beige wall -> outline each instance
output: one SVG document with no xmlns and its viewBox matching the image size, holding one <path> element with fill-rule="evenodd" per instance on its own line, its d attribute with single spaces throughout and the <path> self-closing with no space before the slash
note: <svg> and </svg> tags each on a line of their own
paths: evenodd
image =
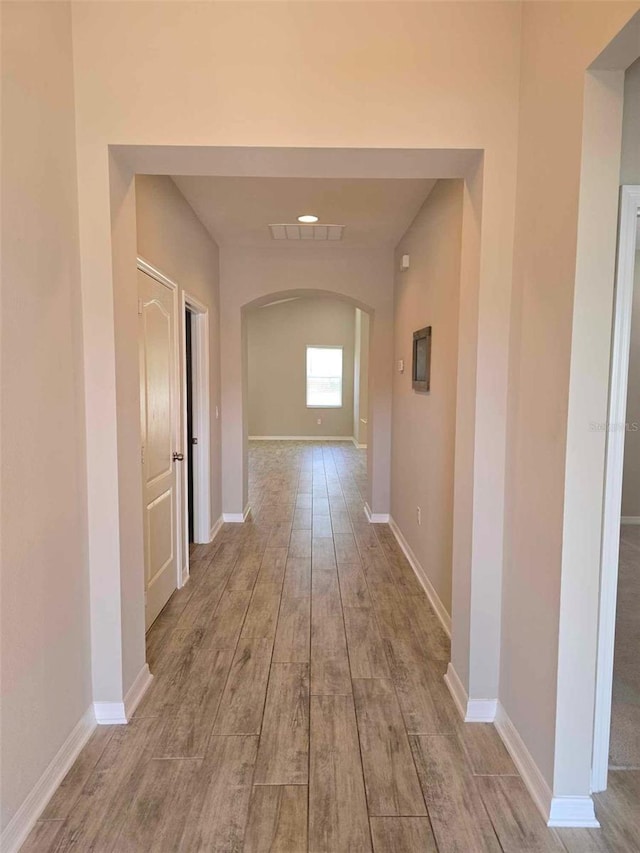
<svg viewBox="0 0 640 853">
<path fill-rule="evenodd" d="M 617 187 L 616 133 L 619 156 L 620 128 L 616 110 L 615 80 L 586 79 L 586 70 L 638 6 L 621 4 L 524 3 L 523 18 L 516 222 L 513 271 L 504 571 L 502 615 L 500 700 L 549 785 L 559 794 L 589 792 L 592 731 L 600 526 L 603 438 L 587 430 L 589 420 L 606 420 L 607 379 L 614 252 Z M 576 369 L 574 389 L 583 402 L 573 407 L 570 455 L 567 450 L 572 332 L 578 345 L 573 354 Z M 561 574 L 565 609 L 566 645 L 560 645 Z M 589 494 L 594 517 L 578 510 L 581 498 Z M 604 302 L 591 314 L 596 292 L 604 293 Z M 583 449 L 589 464 L 576 466 Z M 577 263 L 579 226 L 582 240 Z M 583 114 L 585 103 L 594 109 Z M 585 204 L 578 219 L 580 200 Z"/>
<path fill-rule="evenodd" d="M 3 830 L 92 702 L 86 537 L 79 264 L 70 8 L 64 3 L 25 4 L 2 3 L 2 338 L 1 597 L 1 797 Z"/>
<path fill-rule="evenodd" d="M 395 251 L 394 367 L 392 431 L 392 484 L 391 513 L 450 615 L 451 609 L 454 464 L 462 211 L 462 181 L 439 181 Z M 426 326 L 432 326 L 431 387 L 430 393 L 418 393 L 412 390 L 412 357 L 413 331 Z M 402 254 L 410 254 L 409 271 L 399 272 Z M 396 369 L 399 358 L 404 360 L 405 368 L 403 374 Z M 417 522 L 417 507 L 421 508 L 421 526 Z"/>
<path fill-rule="evenodd" d="M 246 327 L 248 354 L 248 431 L 250 436 L 333 436 L 348 437 L 352 435 L 353 423 L 355 309 L 351 304 L 332 299 L 301 299 L 262 307 L 247 312 Z M 306 401 L 306 345 L 343 346 L 343 370 L 342 407 L 334 409 L 307 408 Z"/>
<path fill-rule="evenodd" d="M 211 514 L 209 529 L 216 523 L 222 513 L 221 492 L 221 453 L 220 420 L 216 416 L 216 409 L 220 404 L 219 300 L 219 254 L 217 246 L 171 179 L 165 176 L 136 176 L 136 217 L 138 254 L 179 285 L 180 292 L 185 291 L 209 309 L 210 405 Z M 184 344 L 180 339 L 181 352 Z"/>
<path fill-rule="evenodd" d="M 622 516 L 640 518 L 640 249 L 636 254 L 629 364 L 626 419 L 627 429 L 625 437 L 623 482 L 622 489 Z"/>
</svg>

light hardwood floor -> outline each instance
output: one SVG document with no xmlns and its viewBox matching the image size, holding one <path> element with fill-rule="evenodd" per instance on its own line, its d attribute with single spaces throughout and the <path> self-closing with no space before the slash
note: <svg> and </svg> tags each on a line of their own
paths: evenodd
<svg viewBox="0 0 640 853">
<path fill-rule="evenodd" d="M 362 509 L 367 476 L 365 453 L 345 444 L 255 443 L 250 448 L 250 523 L 225 526 L 213 544 L 193 548 L 190 583 L 175 593 L 147 635 L 148 661 L 156 678 L 128 727 L 99 727 L 53 798 L 23 849 L 27 851 L 99 851 L 168 853 L 182 851 L 325 853 L 391 853 L 503 851 L 553 851 L 574 853 L 639 851 L 640 775 L 612 773 L 611 790 L 597 802 L 606 828 L 601 831 L 551 831 L 545 826 L 492 725 L 462 725 L 442 679 L 449 657 L 449 642 L 387 525 L 368 525 Z"/>
</svg>

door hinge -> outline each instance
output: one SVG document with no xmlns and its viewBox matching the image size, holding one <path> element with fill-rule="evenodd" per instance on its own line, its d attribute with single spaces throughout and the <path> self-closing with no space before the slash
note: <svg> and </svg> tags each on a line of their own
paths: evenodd
<svg viewBox="0 0 640 853">
<path fill-rule="evenodd" d="M 145 449 L 144 445 L 142 445 L 141 450 L 141 464 L 144 464 L 145 458 Z"/>
<path fill-rule="evenodd" d="M 143 301 L 140 297 L 138 300 L 138 314 L 141 315 L 142 315 L 143 311 Z"/>
</svg>

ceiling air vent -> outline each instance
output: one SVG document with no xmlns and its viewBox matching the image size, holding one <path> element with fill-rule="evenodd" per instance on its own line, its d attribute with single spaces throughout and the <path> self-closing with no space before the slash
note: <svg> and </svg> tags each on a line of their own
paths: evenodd
<svg viewBox="0 0 640 853">
<path fill-rule="evenodd" d="M 342 239 L 344 226 L 332 224 L 296 224 L 270 224 L 269 227 L 271 234 L 273 240 L 304 241 L 338 241 Z"/>
</svg>

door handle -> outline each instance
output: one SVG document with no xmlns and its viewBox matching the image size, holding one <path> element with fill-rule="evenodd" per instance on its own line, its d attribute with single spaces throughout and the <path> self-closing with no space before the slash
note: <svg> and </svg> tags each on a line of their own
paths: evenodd
<svg viewBox="0 0 640 853">
<path fill-rule="evenodd" d="M 184 459 L 184 454 L 182 453 L 177 452 L 173 452 L 173 461 L 183 461 Z"/>
</svg>

